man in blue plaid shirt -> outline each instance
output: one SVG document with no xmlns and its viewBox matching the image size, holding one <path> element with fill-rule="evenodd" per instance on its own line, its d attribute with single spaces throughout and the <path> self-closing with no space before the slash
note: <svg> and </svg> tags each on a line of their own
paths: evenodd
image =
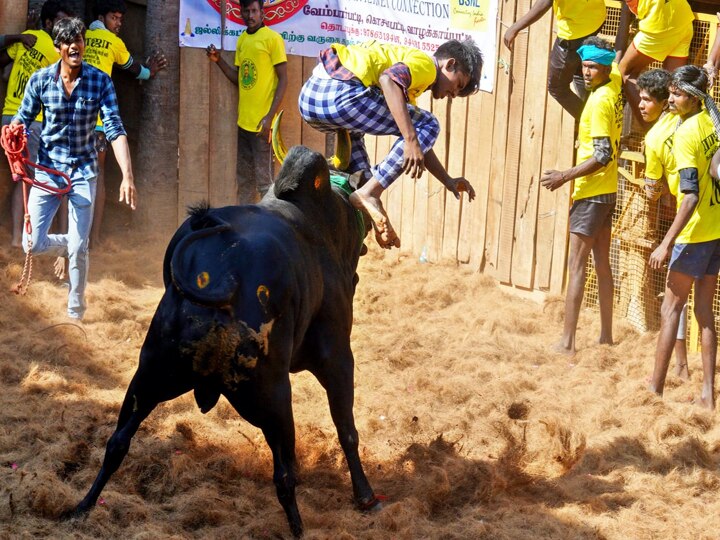
<svg viewBox="0 0 720 540">
<path fill-rule="evenodd" d="M 38 159 L 40 165 L 65 173 L 70 177 L 72 188 L 67 195 L 69 203 L 69 225 L 67 234 L 48 234 L 52 221 L 60 206 L 60 198 L 37 188 L 30 190 L 28 206 L 32 228 L 32 252 L 68 257 L 70 288 L 68 300 L 68 316 L 79 321 L 83 318 L 86 307 L 84 296 L 87 279 L 89 234 L 91 227 L 98 169 L 95 145 L 95 126 L 99 112 L 105 126 L 107 140 L 111 143 L 122 174 L 119 198 L 135 209 L 136 194 L 127 137 L 120 118 L 115 90 L 111 80 L 106 74 L 83 61 L 85 26 L 79 18 L 65 18 L 55 24 L 52 34 L 54 44 L 60 55 L 60 61 L 34 73 L 28 82 L 22 103 L 12 123 L 29 125 L 42 109 L 43 123 Z M 66 188 L 66 182 L 61 176 L 47 173 L 38 168 L 35 180 L 60 188 Z M 26 233 L 22 243 L 27 252 L 29 239 Z"/>
</svg>

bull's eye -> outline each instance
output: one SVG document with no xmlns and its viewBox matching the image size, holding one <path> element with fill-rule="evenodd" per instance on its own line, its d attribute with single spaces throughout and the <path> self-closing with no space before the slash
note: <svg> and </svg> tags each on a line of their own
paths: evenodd
<svg viewBox="0 0 720 540">
<path fill-rule="evenodd" d="M 259 301 L 265 307 L 269 299 L 270 294 L 268 289 L 265 285 L 260 285 L 257 289 L 256 294 Z"/>
<path fill-rule="evenodd" d="M 197 286 L 201 289 L 205 288 L 209 283 L 210 279 L 210 277 L 208 273 L 204 271 L 197 275 Z"/>
<path fill-rule="evenodd" d="M 319 176 L 318 175 L 315 179 L 314 184 L 315 189 L 318 190 L 319 190 L 322 184 L 322 178 Z"/>
</svg>

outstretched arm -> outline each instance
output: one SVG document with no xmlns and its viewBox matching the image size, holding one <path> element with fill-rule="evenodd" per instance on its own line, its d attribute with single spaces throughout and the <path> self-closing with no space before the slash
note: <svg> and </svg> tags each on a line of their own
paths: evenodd
<svg viewBox="0 0 720 540">
<path fill-rule="evenodd" d="M 30 48 L 34 46 L 37 40 L 36 36 L 32 34 L 7 34 L 3 35 L 0 35 L 0 49 L 8 47 L 14 43 L 21 42 L 26 48 Z"/>
<path fill-rule="evenodd" d="M 475 190 L 467 179 L 463 177 L 454 178 L 449 175 L 437 157 L 433 149 L 430 149 L 425 155 L 425 162 L 428 171 L 444 185 L 449 191 L 453 193 L 456 199 L 460 199 L 460 192 L 467 192 L 470 202 L 475 198 Z"/>
<path fill-rule="evenodd" d="M 222 57 L 214 45 L 209 45 L 206 50 L 208 58 L 219 66 L 228 80 L 237 86 L 238 84 L 238 72 L 237 68 L 228 64 Z"/>
<path fill-rule="evenodd" d="M 580 164 L 565 171 L 549 170 L 544 171 L 540 180 L 542 185 L 551 191 L 555 191 L 566 183 L 577 178 L 595 173 L 605 166 L 597 160 L 596 156 L 592 156 Z"/>
<path fill-rule="evenodd" d="M 114 154 L 122 173 L 122 180 L 119 191 L 119 201 L 127 204 L 135 211 L 136 205 L 137 197 L 133 174 L 129 147 L 126 135 L 121 135 L 111 142 Z"/>
<path fill-rule="evenodd" d="M 515 38 L 519 32 L 536 22 L 549 10 L 553 2 L 552 0 L 537 0 L 528 12 L 514 23 L 506 32 L 503 38 L 503 42 L 508 49 L 512 50 Z"/>
<path fill-rule="evenodd" d="M 158 52 L 147 58 L 145 64 L 135 60 L 127 67 L 127 71 L 138 79 L 145 80 L 153 77 L 161 70 L 167 67 L 167 58 L 162 54 Z"/>
</svg>

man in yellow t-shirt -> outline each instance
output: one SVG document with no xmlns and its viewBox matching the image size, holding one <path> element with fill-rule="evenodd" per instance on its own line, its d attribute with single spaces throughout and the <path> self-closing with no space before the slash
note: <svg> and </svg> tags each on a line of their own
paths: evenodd
<svg viewBox="0 0 720 540">
<path fill-rule="evenodd" d="M 555 15 L 557 26 L 557 36 L 550 55 L 548 79 L 548 91 L 555 100 L 576 119 L 580 118 L 587 95 L 583 82 L 580 59 L 576 52 L 587 37 L 597 34 L 606 19 L 606 8 L 604 0 L 536 0 L 528 12 L 514 23 L 506 32 L 503 39 L 507 48 L 512 49 L 514 41 L 519 33 L 540 19 L 552 7 Z M 577 94 L 569 88 L 572 81 Z"/>
<path fill-rule="evenodd" d="M 661 243 L 651 254 L 649 263 L 652 269 L 660 270 L 670 254 L 667 282 L 661 313 L 661 326 L 656 350 L 654 370 L 649 389 L 662 396 L 671 353 L 682 309 L 694 284 L 694 312 L 700 329 L 703 369 L 703 385 L 701 394 L 696 403 L 710 409 L 714 408 L 714 375 L 716 359 L 717 339 L 713 310 L 713 301 L 720 269 L 720 182 L 710 175 L 711 161 L 719 146 L 717 130 L 720 126 L 720 114 L 711 98 L 706 94 L 708 82 L 707 74 L 700 67 L 689 65 L 676 69 L 671 80 L 669 100 L 670 107 L 682 121 L 673 138 L 673 150 L 677 172 L 673 179 L 668 178 L 669 191 L 677 197 L 677 214 Z"/>
<path fill-rule="evenodd" d="M 565 317 L 563 335 L 557 349 L 562 352 L 574 355 L 577 324 L 584 293 L 587 260 L 591 251 L 597 276 L 601 324 L 599 343 L 612 344 L 612 315 L 614 286 L 609 257 L 612 219 L 616 201 L 617 181 L 617 160 L 624 105 L 619 75 L 614 68 L 615 54 L 610 44 L 595 36 L 586 39 L 578 51 L 581 59 L 585 86 L 590 93 L 579 122 L 578 143 L 575 167 L 564 171 L 547 170 L 541 176 L 541 184 L 552 192 L 574 179 L 573 202 L 570 212 L 569 276 L 565 306 Z"/>
<path fill-rule="evenodd" d="M 635 102 L 638 94 L 637 77 L 654 61 L 663 63 L 663 68 L 671 72 L 687 63 L 692 39 L 694 14 L 687 0 L 623 0 L 620 23 L 616 39 L 616 50 L 622 51 L 622 58 L 619 64 L 619 69 L 623 77 L 624 88 L 628 101 Z M 626 49 L 631 16 L 637 16 L 639 31 Z"/>
<path fill-rule="evenodd" d="M 49 0 L 42 5 L 40 14 L 43 30 L 27 30 L 22 33 L 21 38 L 0 52 L 0 70 L 11 62 L 14 62 L 10 74 L 2 114 L 2 125 L 8 125 L 17 111 L 23 98 L 26 84 L 34 72 L 55 62 L 60 58 L 50 35 L 54 24 L 58 20 L 68 16 L 68 10 L 61 1 Z M 12 220 L 11 222 L 12 234 L 11 245 L 17 247 L 21 247 L 24 209 L 21 183 L 17 182 L 14 188 L 11 205 Z M 28 150 L 31 161 L 36 162 L 42 128 L 42 115 L 38 116 L 27 128 L 28 134 Z M 28 176 L 34 176 L 34 170 L 28 170 Z M 31 40 L 33 45 L 27 46 Z"/>
<path fill-rule="evenodd" d="M 237 40 L 234 67 L 229 66 L 212 44 L 207 49 L 208 58 L 217 64 L 228 79 L 238 86 L 238 116 L 237 175 L 237 204 L 252 204 L 267 193 L 273 181 L 272 150 L 270 143 L 270 128 L 287 88 L 287 60 L 283 38 L 279 34 L 264 25 L 263 0 L 240 0 L 242 17 L 247 27 Z"/>
<path fill-rule="evenodd" d="M 465 97 L 477 91 L 483 63 L 481 52 L 472 40 L 461 42 L 452 39 L 439 46 L 432 58 L 417 48 L 380 43 L 375 40 L 356 45 L 334 44 L 320 53 L 319 62 L 301 89 L 298 101 L 301 115 L 308 124 L 322 132 L 336 132 L 343 128 L 351 134 L 351 155 L 347 173 L 361 172 L 362 178 L 358 189 L 349 196 L 351 204 L 369 215 L 375 230 L 376 241 L 384 248 L 400 247 L 400 240 L 393 228 L 380 200 L 383 191 L 404 172 L 417 179 L 426 169 L 459 199 L 461 191 L 467 192 L 470 200 L 474 199 L 474 190 L 465 177 L 451 177 L 432 150 L 440 131 L 439 121 L 430 113 L 416 106 L 417 97 L 429 89 L 435 99 Z M 372 167 L 364 143 L 364 134 L 397 136 L 389 153 L 383 161 Z"/>
<path fill-rule="evenodd" d="M 672 201 L 664 201 L 660 204 L 675 206 L 675 198 L 667 190 L 668 183 L 678 186 L 677 170 L 673 148 L 673 139 L 681 118 L 673 111 L 668 110 L 669 89 L 671 74 L 663 69 L 654 69 L 642 73 L 637 81 L 640 100 L 637 113 L 647 125 L 652 126 L 645 136 L 644 144 L 645 164 L 645 192 L 648 198 L 654 201 L 658 200 L 662 195 L 667 194 Z M 681 313 L 674 347 L 676 362 L 675 375 L 685 380 L 689 380 L 686 339 L 687 329 L 687 310 L 685 306 Z"/>
</svg>

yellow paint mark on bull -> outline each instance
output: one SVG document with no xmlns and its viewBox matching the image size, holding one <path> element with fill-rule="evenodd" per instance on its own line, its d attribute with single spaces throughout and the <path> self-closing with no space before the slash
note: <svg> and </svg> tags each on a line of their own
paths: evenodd
<svg viewBox="0 0 720 540">
<path fill-rule="evenodd" d="M 269 340 L 271 331 L 275 321 L 275 319 L 273 319 L 268 322 L 261 325 L 259 330 L 254 336 L 255 340 L 262 349 L 263 354 L 267 355 L 269 351 Z"/>
<path fill-rule="evenodd" d="M 264 285 L 259 285 L 256 291 L 257 297 L 260 303 L 265 308 L 269 300 L 270 293 L 268 288 Z"/>
<path fill-rule="evenodd" d="M 206 287 L 209 283 L 210 281 L 210 277 L 208 273 L 204 271 L 197 275 L 197 284 L 198 288 L 202 289 Z"/>
</svg>

